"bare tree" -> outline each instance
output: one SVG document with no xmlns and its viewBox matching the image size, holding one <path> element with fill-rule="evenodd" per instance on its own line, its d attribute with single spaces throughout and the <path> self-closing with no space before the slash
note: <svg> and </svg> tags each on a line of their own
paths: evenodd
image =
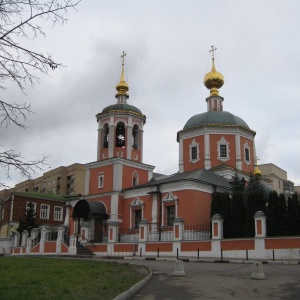
<svg viewBox="0 0 300 300">
<path fill-rule="evenodd" d="M 47 54 L 39 53 L 25 46 L 21 43 L 26 39 L 35 38 L 46 35 L 40 24 L 44 21 L 49 22 L 54 26 L 58 24 L 64 24 L 67 20 L 67 14 L 69 9 L 75 9 L 80 0 L 0 0 L 0 91 L 3 90 L 0 94 L 0 127 L 6 127 L 10 125 L 15 125 L 24 129 L 27 127 L 23 124 L 32 112 L 30 103 L 10 103 L 2 98 L 7 87 L 7 83 L 11 81 L 17 84 L 17 85 L 25 95 L 25 88 L 28 83 L 32 86 L 38 81 L 38 74 L 42 73 L 47 75 L 50 70 L 54 70 L 62 65 Z M 9 178 L 11 168 L 15 169 L 19 171 L 21 175 L 27 178 L 47 165 L 45 155 L 40 159 L 28 161 L 16 150 L 12 149 L 0 152 L 0 167 L 4 169 L 7 177 Z M 5 187 L 5 185 L 0 183 L 0 187 Z"/>
</svg>

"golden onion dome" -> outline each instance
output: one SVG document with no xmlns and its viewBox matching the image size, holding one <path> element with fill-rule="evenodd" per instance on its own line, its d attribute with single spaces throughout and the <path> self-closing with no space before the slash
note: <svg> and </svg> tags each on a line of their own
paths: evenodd
<svg viewBox="0 0 300 300">
<path fill-rule="evenodd" d="M 254 175 L 261 175 L 261 171 L 259 170 L 258 166 L 256 166 L 254 171 Z"/>
<path fill-rule="evenodd" d="M 218 89 L 222 87 L 224 83 L 224 78 L 222 74 L 217 71 L 216 71 L 214 63 L 214 57 L 212 60 L 212 68 L 210 72 L 205 75 L 204 80 L 204 84 L 209 90 L 210 88 L 210 96 L 219 96 L 219 92 Z"/>
<path fill-rule="evenodd" d="M 127 98 L 129 97 L 127 93 L 129 89 L 128 85 L 125 80 L 124 69 L 124 58 L 126 54 L 123 50 L 123 53 L 121 57 L 122 59 L 122 67 L 120 80 L 118 84 L 116 86 L 117 94 L 115 95 L 118 99 L 118 96 L 122 96 L 123 95 L 127 96 Z"/>
</svg>

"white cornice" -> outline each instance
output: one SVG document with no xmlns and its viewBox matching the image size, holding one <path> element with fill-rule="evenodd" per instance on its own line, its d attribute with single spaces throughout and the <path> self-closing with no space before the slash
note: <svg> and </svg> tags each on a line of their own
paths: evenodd
<svg viewBox="0 0 300 300">
<path fill-rule="evenodd" d="M 247 129 L 243 127 L 235 125 L 225 126 L 227 125 L 222 125 L 218 126 L 217 125 L 213 126 L 205 126 L 197 127 L 190 129 L 183 130 L 177 133 L 180 133 L 180 139 L 194 138 L 200 135 L 204 135 L 205 133 L 212 134 L 239 134 L 242 136 L 251 140 L 253 140 L 255 135 L 255 132 L 250 129 Z"/>
<path fill-rule="evenodd" d="M 154 171 L 152 170 L 156 167 L 154 166 L 145 164 L 129 160 L 119 157 L 115 158 L 113 158 L 105 160 L 92 162 L 85 164 L 85 168 L 87 169 L 91 169 L 100 167 L 107 166 L 115 164 L 123 164 L 121 165 L 132 167 L 141 169 L 147 171 Z"/>
</svg>

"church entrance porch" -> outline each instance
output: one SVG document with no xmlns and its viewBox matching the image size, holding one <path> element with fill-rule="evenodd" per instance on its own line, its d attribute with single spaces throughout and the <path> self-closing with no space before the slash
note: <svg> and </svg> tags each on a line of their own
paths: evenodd
<svg viewBox="0 0 300 300">
<path fill-rule="evenodd" d="M 83 243 L 87 242 L 107 242 L 107 222 L 108 216 L 106 210 L 106 208 L 102 202 L 93 202 L 86 200 L 81 200 L 76 203 L 74 208 L 72 216 L 74 220 L 76 225 L 75 229 L 75 233 L 78 237 L 78 241 Z"/>
</svg>

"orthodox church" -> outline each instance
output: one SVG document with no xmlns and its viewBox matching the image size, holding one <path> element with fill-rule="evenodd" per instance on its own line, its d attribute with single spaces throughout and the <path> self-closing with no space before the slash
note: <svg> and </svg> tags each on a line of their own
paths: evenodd
<svg viewBox="0 0 300 300">
<path fill-rule="evenodd" d="M 212 67 L 210 72 L 205 75 L 204 84 L 211 92 L 205 100 L 207 104 L 207 111 L 192 116 L 186 123 L 182 129 L 177 132 L 177 141 L 179 145 L 179 172 L 168 176 L 153 172 L 156 167 L 143 163 L 143 128 L 146 122 L 146 116 L 136 107 L 129 104 L 129 88 L 124 76 L 124 64 L 125 52 L 122 56 L 122 69 L 119 83 L 116 86 L 116 103 L 108 106 L 96 115 L 98 126 L 97 161 L 86 164 L 85 195 L 78 199 L 69 200 L 65 225 L 69 226 L 70 234 L 80 234 L 88 240 L 96 242 L 108 242 L 129 241 L 138 235 L 141 224 L 147 224 L 148 232 L 154 239 L 160 239 L 173 230 L 174 221 L 191 226 L 197 226 L 210 223 L 210 208 L 213 191 L 230 191 L 232 187 L 230 183 L 235 175 L 248 180 L 250 173 L 259 171 L 254 162 L 256 157 L 254 139 L 256 132 L 251 129 L 243 119 L 229 112 L 223 110 L 224 99 L 219 93 L 219 89 L 224 85 L 224 76 L 216 70 L 214 59 L 214 48 L 212 48 Z"/>
</svg>

